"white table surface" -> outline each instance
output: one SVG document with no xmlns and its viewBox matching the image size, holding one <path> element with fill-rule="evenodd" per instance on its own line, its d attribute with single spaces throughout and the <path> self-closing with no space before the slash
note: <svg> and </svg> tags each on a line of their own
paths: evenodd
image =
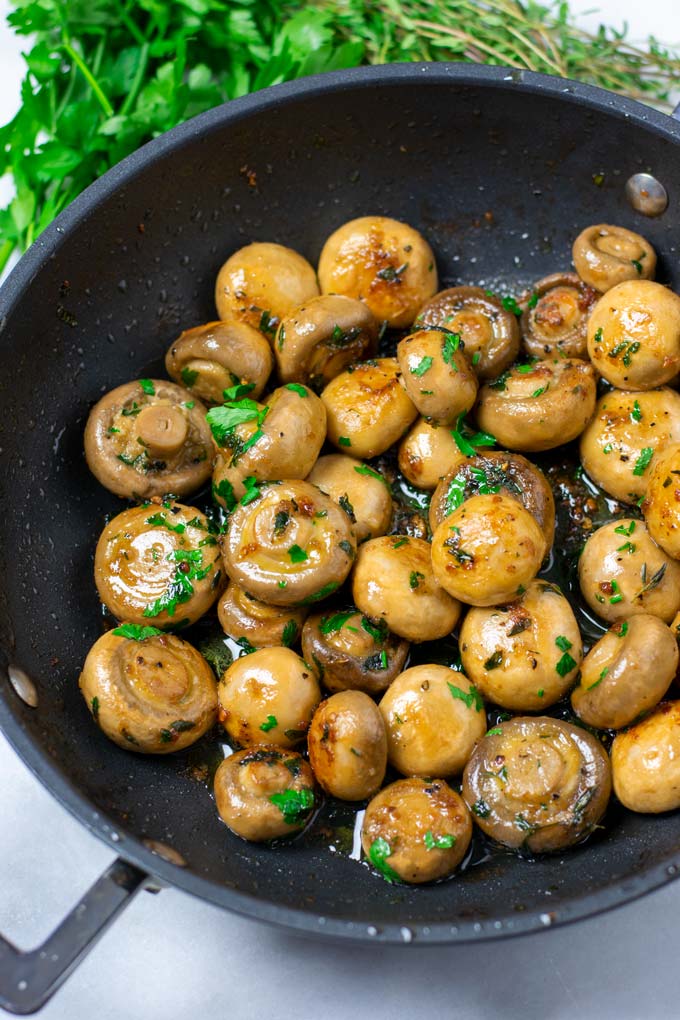
<svg viewBox="0 0 680 1020">
<path fill-rule="evenodd" d="M 243 1020 L 270 1015 L 279 1020 L 306 1020 L 319 1010 L 326 1020 L 356 1018 L 489 1020 L 493 1018 L 563 1020 L 662 1020 L 680 1016 L 680 968 L 677 964 L 680 942 L 680 882 L 597 919 L 503 943 L 425 950 L 415 944 L 403 949 L 350 949 L 303 940 L 233 916 L 174 890 L 140 894 L 41 1014 L 44 1020 L 162 1020 L 195 1016 L 205 1020 Z M 45 936 L 112 859 L 111 851 L 88 833 L 49 796 L 0 736 L 0 930 L 23 947 L 33 946 Z M 637 38 L 651 32 L 666 42 L 680 42 L 680 0 L 599 0 L 603 19 L 617 23 L 627 20 Z M 16 107 L 22 67 L 18 43 L 3 24 L 8 2 L 0 0 L 0 124 L 9 118 Z M 599 15 L 585 14 L 582 22 L 592 28 Z"/>
</svg>

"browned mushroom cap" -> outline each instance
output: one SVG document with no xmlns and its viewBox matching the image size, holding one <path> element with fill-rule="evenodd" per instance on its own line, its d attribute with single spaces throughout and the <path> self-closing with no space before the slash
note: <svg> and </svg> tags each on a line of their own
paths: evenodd
<svg viewBox="0 0 680 1020">
<path fill-rule="evenodd" d="M 551 488 L 542 471 L 520 454 L 501 451 L 490 451 L 470 458 L 460 457 L 458 462 L 437 486 L 430 503 L 429 520 L 432 531 L 467 499 L 476 494 L 501 494 L 516 499 L 534 517 L 544 533 L 548 548 L 552 546 L 555 521 L 555 506 Z"/>
<path fill-rule="evenodd" d="M 184 331 L 168 350 L 165 360 L 166 369 L 171 378 L 187 387 L 192 393 L 208 403 L 217 404 L 222 402 L 224 390 L 236 384 L 252 384 L 251 398 L 257 399 L 264 389 L 272 369 L 273 361 L 270 345 L 258 330 L 244 322 L 234 319 L 204 324 Z"/>
<path fill-rule="evenodd" d="M 514 450 L 538 452 L 551 449 L 564 444 L 579 436 L 594 412 L 596 397 L 596 377 L 592 366 L 586 361 L 559 358 L 516 366 L 493 382 L 485 384 L 480 390 L 476 413 L 479 426 L 496 437 L 500 444 Z"/>
<path fill-rule="evenodd" d="M 677 809 L 680 805 L 680 701 L 661 702 L 654 712 L 639 723 L 617 734 L 613 742 L 611 750 L 614 790 L 621 803 L 630 810 L 643 813 L 659 813 Z"/>
<path fill-rule="evenodd" d="M 399 445 L 398 459 L 399 469 L 411 484 L 422 489 L 434 489 L 443 477 L 449 473 L 454 466 L 465 460 L 465 456 L 460 453 L 450 428 L 430 423 L 421 418 L 415 424 Z"/>
<path fill-rule="evenodd" d="M 85 431 L 85 453 L 88 466 L 99 482 L 118 496 L 135 499 L 144 499 L 169 493 L 185 495 L 201 487 L 209 477 L 212 469 L 212 440 L 205 418 L 206 408 L 183 388 L 162 380 L 144 379 L 119 386 L 100 399 L 90 412 Z"/>
<path fill-rule="evenodd" d="M 480 828 L 499 843 L 512 848 L 524 847 L 534 852 L 556 851 L 579 842 L 588 836 L 604 814 L 611 791 L 611 776 L 609 760 L 599 741 L 584 729 L 551 717 L 518 717 L 494 727 L 477 745 L 465 769 L 463 781 L 463 796 Z"/>
<path fill-rule="evenodd" d="M 380 325 L 364 302 L 339 294 L 325 294 L 312 299 L 281 320 L 274 343 L 274 351 L 280 376 L 283 382 L 296 382 L 308 384 L 317 392 L 351 364 L 375 353 Z"/>
<path fill-rule="evenodd" d="M 234 582 L 230 582 L 217 605 L 218 618 L 223 630 L 227 635 L 236 640 L 245 638 L 255 648 L 274 646 L 290 646 L 296 642 L 300 634 L 307 612 L 305 608 L 294 608 L 267 605 L 247 593 Z"/>
<path fill-rule="evenodd" d="M 533 357 L 544 358 L 558 353 L 570 358 L 585 358 L 587 353 L 586 344 L 587 319 L 599 295 L 574 273 L 554 273 L 540 280 L 520 298 L 519 303 L 523 310 L 520 322 L 524 347 Z"/>
<path fill-rule="evenodd" d="M 296 834 L 308 821 L 316 805 L 314 777 L 309 764 L 298 754 L 292 751 L 283 751 L 275 745 L 261 744 L 230 755 L 220 765 L 214 777 L 214 796 L 219 815 L 232 832 L 250 841 L 259 842 Z"/>
<path fill-rule="evenodd" d="M 419 329 L 400 341 L 397 348 L 397 356 L 402 374 L 402 382 L 410 398 L 423 416 L 438 423 L 451 425 L 472 408 L 477 394 L 478 382 L 475 374 L 462 350 L 460 336 L 438 329 Z"/>
<path fill-rule="evenodd" d="M 79 681 L 80 689 L 94 720 L 110 740 L 126 749 L 144 753 L 163 754 L 184 749 L 198 740 L 215 723 L 217 710 L 216 682 L 209 665 L 191 645 L 174 635 L 164 634 L 153 628 L 127 624 L 102 636 L 88 652 Z"/>
<path fill-rule="evenodd" d="M 356 536 L 359 544 L 369 538 L 379 537 L 388 531 L 392 518 L 393 504 L 390 487 L 386 478 L 375 469 L 344 454 L 331 454 L 318 458 L 307 479 L 354 515 Z"/>
<path fill-rule="evenodd" d="M 680 559 L 680 443 L 672 443 L 657 454 L 649 476 L 646 495 L 643 507 L 647 527 L 652 538 L 665 552 L 675 560 Z"/>
<path fill-rule="evenodd" d="M 167 501 L 162 504 L 143 505 L 129 509 L 115 516 L 105 527 L 97 544 L 94 567 L 97 590 L 102 601 L 116 618 L 134 623 L 171 628 L 194 622 L 208 610 L 219 594 L 222 569 L 219 549 L 207 518 L 195 508 Z"/>
<path fill-rule="evenodd" d="M 229 576 L 242 588 L 268 604 L 289 606 L 309 604 L 327 597 L 340 586 L 349 573 L 356 554 L 356 540 L 349 514 L 315 486 L 303 481 L 287 481 L 263 485 L 258 496 L 246 505 L 238 505 L 231 516 L 227 533 L 222 538 L 224 564 Z"/>
<path fill-rule="evenodd" d="M 224 430 L 221 425 L 221 408 L 213 408 L 207 415 L 218 447 L 213 474 L 213 488 L 217 501 L 230 510 L 232 500 L 241 498 L 245 494 L 244 478 L 251 478 L 258 482 L 303 478 L 311 471 L 326 437 L 326 412 L 323 402 L 304 385 L 291 383 L 278 388 L 268 397 L 265 405 L 252 402 L 234 401 L 226 405 L 227 412 L 245 407 L 245 414 L 250 416 L 248 420 Z"/>
<path fill-rule="evenodd" d="M 279 320 L 319 293 L 315 272 L 307 260 L 292 249 L 273 243 L 253 243 L 236 251 L 222 266 L 216 279 L 215 300 L 218 314 L 222 321 L 234 317 L 258 329 L 272 342 Z"/>
<path fill-rule="evenodd" d="M 586 283 L 601 293 L 626 280 L 653 279 L 656 266 L 656 254 L 651 245 L 640 235 L 623 227 L 606 224 L 597 224 L 585 228 L 574 241 L 572 252 L 574 264 L 579 277 Z"/>
<path fill-rule="evenodd" d="M 425 328 L 442 327 L 459 336 L 463 342 L 465 353 L 480 379 L 492 379 L 504 371 L 515 359 L 519 351 L 520 333 L 518 321 L 515 315 L 504 308 L 501 299 L 479 287 L 461 286 L 439 292 L 420 309 L 415 324 Z"/>
<path fill-rule="evenodd" d="M 373 696 L 382 693 L 403 670 L 410 644 L 390 632 L 384 620 L 373 621 L 356 610 L 349 609 L 334 612 L 330 611 L 313 615 L 305 622 L 302 632 L 302 649 L 305 660 L 314 664 L 320 679 L 327 689 L 334 692 L 350 689 L 363 691 Z"/>
<path fill-rule="evenodd" d="M 378 321 L 400 329 L 411 324 L 419 307 L 437 290 L 437 274 L 434 257 L 429 245 L 418 231 L 404 223 L 383 216 L 366 216 L 351 221 L 338 228 L 326 241 L 319 260 L 318 273 L 322 293 L 340 294 L 364 301 Z"/>
<path fill-rule="evenodd" d="M 472 826 L 469 814 L 462 798 L 441 779 L 404 779 L 386 786 L 368 805 L 362 827 L 362 847 L 369 861 L 388 882 L 422 883 L 443 878 L 451 874 L 464 858 L 472 838 Z"/>
<path fill-rule="evenodd" d="M 374 701 L 365 693 L 355 690 L 346 690 L 332 695 L 317 708 L 308 732 L 308 746 L 310 761 L 316 779 L 325 791 L 341 800 L 354 801 L 366 799 L 376 793 L 384 779 L 387 762 L 387 741 L 382 717 Z"/>
<path fill-rule="evenodd" d="M 384 452 L 401 437 L 418 413 L 400 381 L 400 370 L 396 358 L 381 358 L 359 364 L 341 373 L 326 386 L 321 395 L 328 414 L 328 439 L 343 452 L 357 458 L 370 459 Z"/>
<path fill-rule="evenodd" d="M 571 695 L 571 702 L 575 712 L 586 724 L 599 728 L 617 729 L 630 724 L 662 699 L 676 674 L 679 656 L 675 634 L 657 617 L 646 614 L 640 614 L 619 622 L 595 644 L 582 663 L 580 682 Z"/>
<path fill-rule="evenodd" d="M 257 650 L 234 661 L 223 674 L 218 685 L 218 719 L 231 740 L 242 746 L 256 745 L 265 739 L 281 747 L 290 748 L 303 740 L 321 696 L 317 680 L 310 667 L 291 649 L 283 647 L 272 647 Z"/>
</svg>

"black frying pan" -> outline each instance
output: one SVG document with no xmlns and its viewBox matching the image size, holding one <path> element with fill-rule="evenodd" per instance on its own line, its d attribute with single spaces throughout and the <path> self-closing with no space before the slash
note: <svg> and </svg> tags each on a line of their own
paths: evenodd
<svg viewBox="0 0 680 1020">
<path fill-rule="evenodd" d="M 219 822 L 207 788 L 193 777 L 191 752 L 163 759 L 128 754 L 110 743 L 92 724 L 75 682 L 86 651 L 102 630 L 92 576 L 92 555 L 103 515 L 121 506 L 90 477 L 82 455 L 82 432 L 88 409 L 103 391 L 130 378 L 161 373 L 163 352 L 182 327 L 213 318 L 213 279 L 226 254 L 250 240 L 274 240 L 295 247 L 314 262 L 328 233 L 350 217 L 371 213 L 391 214 L 420 228 L 434 247 L 444 283 L 480 281 L 506 291 L 568 265 L 572 238 L 585 224 L 602 221 L 624 224 L 645 234 L 660 254 L 658 278 L 679 288 L 680 125 L 659 113 L 593 88 L 533 74 L 465 65 L 413 64 L 337 73 L 277 87 L 211 111 L 147 145 L 92 186 L 43 234 L 6 282 L 0 298 L 2 546 L 0 725 L 22 758 L 67 809 L 122 855 L 44 947 L 24 955 L 0 939 L 0 1004 L 21 1013 L 36 1010 L 149 875 L 237 912 L 305 933 L 354 942 L 442 944 L 506 936 L 584 917 L 629 900 L 670 880 L 680 867 L 680 813 L 654 818 L 624 813 L 599 839 L 559 857 L 527 863 L 510 854 L 494 856 L 455 881 L 424 888 L 390 887 L 346 855 L 330 852 L 321 839 L 274 849 L 242 843 Z M 623 190 L 630 174 L 650 170 L 671 195 L 668 212 L 653 221 L 631 210 Z M 9 665 L 21 667 L 36 684 L 37 708 L 25 703 L 6 680 Z"/>
</svg>

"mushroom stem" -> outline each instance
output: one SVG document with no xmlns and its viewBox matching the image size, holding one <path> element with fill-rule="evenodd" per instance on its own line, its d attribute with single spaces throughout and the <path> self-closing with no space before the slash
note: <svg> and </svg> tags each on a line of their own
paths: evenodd
<svg viewBox="0 0 680 1020">
<path fill-rule="evenodd" d="M 137 433 L 139 441 L 146 447 L 150 455 L 159 459 L 172 457 L 182 449 L 187 437 L 187 425 L 185 417 L 177 407 L 155 404 L 143 408 L 137 419 Z"/>
</svg>

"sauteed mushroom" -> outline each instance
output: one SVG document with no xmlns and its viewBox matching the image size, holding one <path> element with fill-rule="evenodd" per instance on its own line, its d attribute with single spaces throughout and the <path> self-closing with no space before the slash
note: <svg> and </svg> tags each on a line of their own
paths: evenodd
<svg viewBox="0 0 680 1020">
<path fill-rule="evenodd" d="M 482 699 L 474 684 L 463 674 L 441 665 L 427 664 L 410 668 L 395 679 L 379 703 L 379 707 L 386 725 L 389 763 L 404 775 L 429 777 L 435 775 L 450 776 L 461 772 L 475 744 L 486 731 L 486 716 Z"/>
<path fill-rule="evenodd" d="M 492 433 L 501 445 L 521 451 L 544 451 L 564 444 L 579 436 L 594 412 L 596 397 L 595 374 L 590 364 L 581 360 L 559 358 L 515 366 L 493 382 L 485 384 L 480 391 L 477 409 L 477 421 L 482 429 Z"/>
<path fill-rule="evenodd" d="M 343 452 L 357 458 L 368 459 L 381 454 L 400 438 L 417 415 L 417 410 L 400 382 L 400 370 L 396 358 L 383 358 L 359 364 L 335 377 L 320 394 L 328 414 L 328 439 Z"/>
<path fill-rule="evenodd" d="M 314 778 L 309 764 L 296 752 L 283 751 L 278 746 L 262 744 L 232 754 L 219 765 L 214 778 L 214 796 L 219 815 L 232 832 L 249 841 L 260 842 L 295 834 L 308 822 L 316 805 Z"/>
<path fill-rule="evenodd" d="M 209 429 L 205 420 L 206 408 L 183 388 L 162 380 L 143 379 L 117 387 L 99 400 L 90 411 L 85 431 L 85 453 L 88 466 L 99 482 L 115 494 L 124 498 L 143 499 L 166 494 L 185 495 L 201 487 L 210 475 L 212 467 L 212 444 Z"/>
<path fill-rule="evenodd" d="M 398 458 L 399 469 L 410 483 L 422 489 L 434 489 L 440 481 L 453 467 L 466 459 L 458 449 L 450 428 L 431 423 L 421 418 L 415 424 L 400 444 Z"/>
<path fill-rule="evenodd" d="M 115 516 L 104 528 L 97 544 L 94 563 L 95 581 L 101 601 L 118 620 L 170 628 L 192 624 L 207 611 L 218 596 L 222 571 L 219 549 L 207 518 L 195 508 L 166 501 L 131 508 Z"/>
<path fill-rule="evenodd" d="M 677 809 L 680 805 L 680 701 L 661 703 L 653 713 L 637 724 L 617 734 L 611 747 L 611 756 L 614 790 L 621 803 L 630 810 L 643 813 L 658 813 Z"/>
<path fill-rule="evenodd" d="M 285 645 L 289 646 L 295 643 L 299 637 L 307 612 L 304 608 L 285 607 L 268 605 L 249 595 L 234 582 L 230 582 L 217 604 L 218 619 L 225 633 L 234 639 L 246 640 L 254 648 Z"/>
<path fill-rule="evenodd" d="M 483 380 L 497 378 L 515 359 L 519 353 L 520 332 L 517 318 L 513 312 L 505 308 L 500 298 L 480 287 L 460 286 L 439 292 L 421 308 L 416 320 L 416 325 L 426 328 L 442 327 L 459 336 L 463 342 L 466 356 L 470 361 L 478 377 Z"/>
<path fill-rule="evenodd" d="M 309 759 L 316 779 L 325 791 L 340 800 L 355 801 L 367 799 L 375 794 L 383 782 L 387 763 L 387 743 L 383 719 L 373 700 L 366 694 L 357 690 L 347 690 L 334 694 L 320 704 L 313 717 L 308 734 Z"/>
<path fill-rule="evenodd" d="M 459 643 L 463 669 L 485 697 L 504 708 L 521 712 L 532 712 L 547 708 L 567 693 L 576 678 L 582 656 L 582 642 L 577 622 L 569 603 L 557 586 L 542 580 L 534 580 L 521 597 L 508 605 L 469 609 L 461 628 Z"/>
<path fill-rule="evenodd" d="M 680 608 L 680 565 L 670 558 L 654 541 L 644 523 L 631 517 L 608 522 L 598 529 L 588 538 L 580 557 L 578 568 L 581 591 L 587 603 L 597 615 L 611 623 L 638 614 L 651 614 L 669 623 Z"/>
<path fill-rule="evenodd" d="M 609 391 L 599 399 L 593 417 L 582 434 L 580 444 L 581 461 L 586 472 L 600 487 L 620 501 L 637 503 L 646 492 L 658 452 L 671 443 L 680 442 L 680 395 L 668 388 L 648 391 Z"/>
<path fill-rule="evenodd" d="M 376 620 L 384 620 L 392 631 L 411 642 L 421 642 L 444 637 L 452 631 L 460 615 L 460 604 L 445 591 L 436 580 L 431 560 L 429 543 L 422 539 L 396 535 L 391 535 L 367 541 L 360 546 L 354 571 L 352 586 L 354 602 L 365 615 Z"/>
<path fill-rule="evenodd" d="M 451 874 L 464 858 L 472 838 L 472 826 L 469 814 L 462 798 L 441 779 L 427 780 L 413 778 L 397 781 L 384 788 L 368 805 L 362 827 L 362 847 L 367 858 L 388 882 L 422 883 L 443 878 Z"/>
<path fill-rule="evenodd" d="M 674 443 L 669 445 L 657 455 L 649 477 L 646 498 L 643 504 L 643 511 L 650 534 L 663 550 L 675 559 L 680 559 L 680 443 Z"/>
<path fill-rule="evenodd" d="M 537 522 L 516 500 L 501 494 L 472 496 L 441 522 L 434 533 L 431 550 L 434 575 L 439 584 L 455 599 L 477 606 L 488 606 L 508 602 L 524 592 L 539 570 L 547 548 L 545 537 Z"/>
<path fill-rule="evenodd" d="M 664 385 L 680 371 L 680 297 L 660 284 L 646 280 L 629 280 L 614 287 L 601 298 L 591 313 L 588 324 L 588 352 L 595 369 L 615 387 L 631 390 L 648 390 Z"/>
<path fill-rule="evenodd" d="M 169 376 L 207 403 L 222 404 L 224 390 L 237 384 L 251 384 L 251 397 L 256 400 L 263 391 L 272 369 L 273 359 L 270 345 L 260 332 L 246 323 L 235 319 L 215 321 L 183 331 L 166 353 L 165 364 Z"/>
<path fill-rule="evenodd" d="M 618 729 L 631 723 L 657 704 L 664 696 L 676 674 L 679 656 L 676 638 L 670 628 L 654 615 L 640 614 L 616 623 L 593 647 L 582 663 L 580 682 L 571 695 L 572 708 L 586 724 L 599 728 Z"/>
<path fill-rule="evenodd" d="M 349 514 L 316 487 L 304 481 L 288 481 L 262 486 L 257 497 L 246 505 L 238 505 L 231 516 L 227 533 L 222 538 L 223 559 L 228 575 L 243 589 L 267 604 L 284 606 L 309 604 L 327 597 L 340 586 L 349 573 L 356 554 L 356 540 Z"/>
<path fill-rule="evenodd" d="M 401 328 L 411 324 L 419 307 L 437 290 L 437 274 L 434 257 L 429 245 L 418 231 L 404 223 L 383 216 L 364 216 L 350 221 L 337 229 L 326 241 L 319 260 L 318 273 L 322 294 L 339 294 L 364 301 L 379 322 L 387 322 L 389 326 Z"/>
<path fill-rule="evenodd" d="M 397 356 L 405 389 L 419 412 L 428 419 L 446 425 L 451 425 L 463 414 L 467 413 L 474 404 L 478 387 L 477 378 L 462 350 L 459 336 L 436 329 L 420 329 L 401 340 L 397 348 Z"/>
<path fill-rule="evenodd" d="M 379 324 L 365 303 L 340 294 L 325 294 L 312 299 L 283 318 L 278 328 L 273 347 L 281 381 L 305 383 L 318 391 L 352 363 L 371 356 L 377 347 Z"/>
<path fill-rule="evenodd" d="M 523 310 L 520 324 L 525 348 L 532 357 L 541 358 L 562 355 L 571 358 L 585 358 L 587 350 L 587 319 L 598 297 L 597 292 L 585 283 L 574 273 L 554 273 L 539 280 L 519 301 Z"/>
<path fill-rule="evenodd" d="M 242 746 L 254 746 L 265 740 L 280 747 L 291 748 L 304 739 L 314 712 L 321 699 L 321 694 L 316 677 L 309 666 L 291 649 L 284 647 L 273 647 L 257 650 L 234 661 L 223 674 L 218 685 L 218 719 L 230 739 Z"/>
<path fill-rule="evenodd" d="M 490 451 L 468 458 L 461 456 L 437 486 L 430 503 L 429 520 L 433 533 L 441 522 L 471 496 L 481 494 L 499 494 L 516 499 L 535 519 L 543 531 L 548 547 L 552 546 L 555 520 L 555 506 L 551 488 L 542 471 L 520 454 L 501 451 Z"/>
<path fill-rule="evenodd" d="M 110 740 L 126 749 L 144 753 L 163 754 L 184 749 L 194 743 L 214 725 L 217 711 L 217 696 L 215 678 L 209 666 L 196 649 L 175 635 L 162 633 L 154 627 L 125 624 L 103 635 L 90 649 L 79 678 L 79 686 L 94 720 Z"/>
<path fill-rule="evenodd" d="M 306 480 L 315 485 L 342 506 L 353 513 L 355 520 L 355 531 L 358 543 L 383 535 L 389 529 L 392 517 L 393 505 L 388 481 L 375 469 L 343 454 L 331 454 L 319 457 Z"/>
<path fill-rule="evenodd" d="M 306 621 L 302 633 L 302 649 L 305 660 L 313 663 L 320 679 L 328 690 L 335 692 L 348 689 L 359 690 L 374 695 L 382 693 L 402 671 L 408 653 L 409 643 L 390 632 L 384 620 L 376 623 L 356 610 L 348 609 L 332 612 L 314 614 Z"/>
<path fill-rule="evenodd" d="M 260 330 L 268 339 L 272 340 L 280 319 L 319 293 L 315 272 L 311 265 L 294 250 L 275 243 L 252 243 L 233 253 L 222 266 L 216 279 L 215 302 L 220 319 L 225 320 L 234 317 Z"/>
<path fill-rule="evenodd" d="M 561 850 L 586 838 L 604 815 L 611 791 L 611 776 L 609 760 L 599 741 L 583 728 L 552 717 L 517 717 L 496 726 L 477 744 L 465 769 L 463 780 L 463 796 L 479 827 L 497 842 L 512 848 L 523 847 L 535 853 Z"/>
<path fill-rule="evenodd" d="M 650 244 L 640 235 L 623 227 L 606 224 L 597 224 L 585 228 L 574 241 L 572 252 L 574 264 L 579 277 L 587 284 L 601 292 L 607 291 L 624 281 L 653 278 L 656 266 L 656 253 Z"/>
<path fill-rule="evenodd" d="M 247 477 L 256 482 L 304 478 L 313 467 L 326 435 L 326 410 L 320 399 L 306 387 L 294 382 L 278 388 L 267 399 L 266 406 L 246 398 L 228 402 L 221 408 L 213 408 L 208 417 L 218 448 L 213 476 L 213 488 L 217 501 L 230 510 L 235 500 L 244 496 L 246 489 L 244 481 Z"/>
</svg>

